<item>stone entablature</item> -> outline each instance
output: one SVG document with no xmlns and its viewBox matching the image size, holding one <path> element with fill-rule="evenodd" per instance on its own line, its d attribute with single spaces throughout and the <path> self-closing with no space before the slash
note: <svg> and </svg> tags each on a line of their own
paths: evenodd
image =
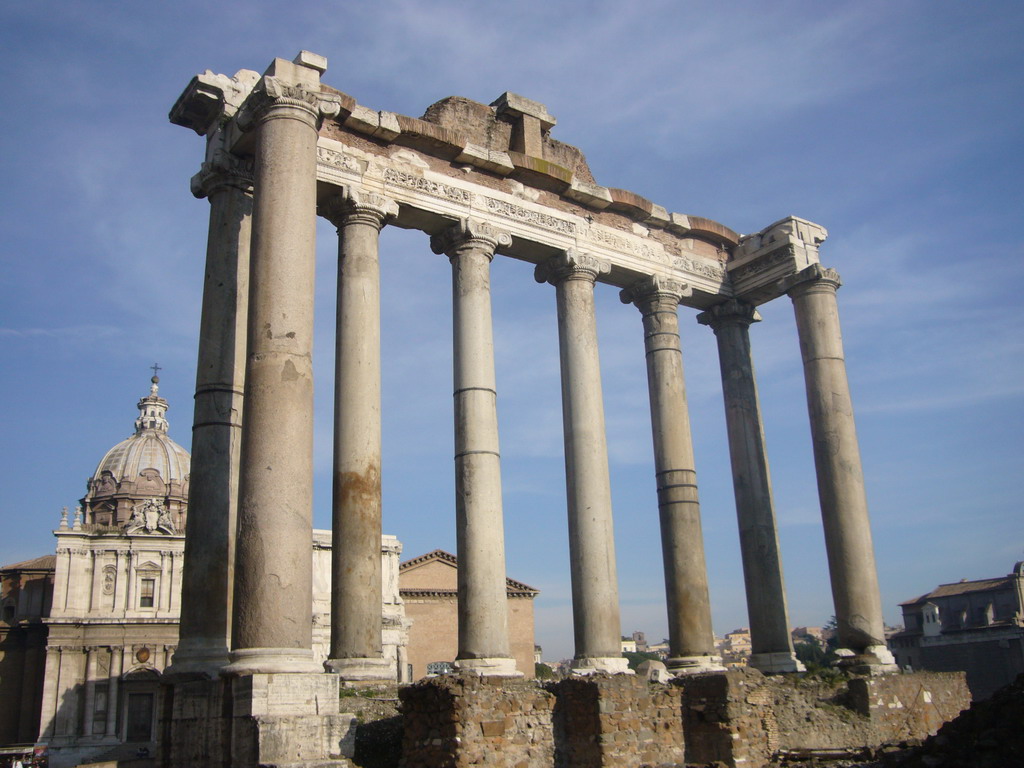
<svg viewBox="0 0 1024 768">
<path fill-rule="evenodd" d="M 701 309 L 739 295 L 756 304 L 780 295 L 764 288 L 818 260 L 818 247 L 828 234 L 823 228 L 796 217 L 784 219 L 753 235 L 741 236 L 722 224 L 700 216 L 672 212 L 632 192 L 596 184 L 581 151 L 549 137 L 555 121 L 540 104 L 507 92 L 489 106 L 454 96 L 432 105 L 420 119 L 360 106 L 353 97 L 322 84 L 315 95 L 339 111 L 323 120 L 317 144 L 317 178 L 322 199 L 335 187 L 382 195 L 400 205 L 394 225 L 434 233 L 470 216 L 512 234 L 512 243 L 499 245 L 497 252 L 537 264 L 551 255 L 552 249 L 578 249 L 610 262 L 612 270 L 598 280 L 622 288 L 651 275 L 688 284 L 694 291 L 680 303 Z M 229 162 L 235 167 L 254 151 L 249 133 L 234 119 L 246 96 L 260 80 L 254 71 L 242 70 L 232 78 L 207 72 L 195 78 L 172 109 L 171 120 L 210 137 L 207 160 L 193 187 L 201 190 L 213 167 Z M 534 110 L 535 126 L 523 125 L 532 115 L 522 110 Z"/>
</svg>

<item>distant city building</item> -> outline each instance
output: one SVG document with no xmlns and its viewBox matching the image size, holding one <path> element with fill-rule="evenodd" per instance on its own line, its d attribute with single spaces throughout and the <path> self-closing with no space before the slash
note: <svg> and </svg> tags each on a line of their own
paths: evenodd
<svg viewBox="0 0 1024 768">
<path fill-rule="evenodd" d="M 1008 576 L 940 585 L 932 591 L 901 604 L 905 628 L 889 637 L 889 646 L 900 666 L 917 670 L 949 671 L 962 670 L 967 673 L 967 681 L 975 700 L 986 698 L 998 688 L 1013 681 L 1024 669 L 1024 562 L 1017 562 Z"/>
<path fill-rule="evenodd" d="M 52 766 L 74 765 L 83 760 L 106 756 L 115 759 L 133 756 L 142 748 L 156 754 L 156 728 L 160 715 L 159 682 L 177 647 L 190 455 L 168 435 L 167 401 L 160 397 L 155 376 L 149 394 L 139 401 L 134 434 L 107 451 L 88 480 L 86 493 L 72 517 L 65 508 L 56 532 L 56 554 L 0 568 L 0 745 L 43 743 L 48 745 Z M 401 681 L 410 680 L 406 649 L 408 625 L 397 589 L 401 545 L 394 536 L 382 536 L 383 585 L 382 634 L 384 653 Z M 321 662 L 328 657 L 330 628 L 331 532 L 312 532 L 314 653 Z"/>
<path fill-rule="evenodd" d="M 458 562 L 455 555 L 439 549 L 402 563 L 398 572 L 399 588 L 406 616 L 410 622 L 408 662 L 411 669 L 411 679 L 418 679 L 442 667 L 435 664 L 454 662 L 458 649 Z M 533 676 L 535 655 L 533 602 L 540 590 L 507 577 L 506 586 L 510 650 L 518 671 L 529 677 Z"/>
</svg>

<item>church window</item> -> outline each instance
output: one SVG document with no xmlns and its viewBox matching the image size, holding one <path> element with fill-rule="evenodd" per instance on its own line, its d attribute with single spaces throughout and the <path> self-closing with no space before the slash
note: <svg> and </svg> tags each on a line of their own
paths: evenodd
<svg viewBox="0 0 1024 768">
<path fill-rule="evenodd" d="M 141 580 L 140 607 L 154 607 L 155 583 L 155 579 L 149 578 L 145 578 Z"/>
</svg>

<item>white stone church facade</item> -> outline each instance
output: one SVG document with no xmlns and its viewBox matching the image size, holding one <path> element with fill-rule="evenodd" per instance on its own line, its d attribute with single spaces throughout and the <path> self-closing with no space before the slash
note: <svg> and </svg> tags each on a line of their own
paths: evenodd
<svg viewBox="0 0 1024 768">
<path fill-rule="evenodd" d="M 165 416 L 169 403 L 158 395 L 158 379 L 154 376 L 150 394 L 139 401 L 134 434 L 108 451 L 89 480 L 87 492 L 71 521 L 66 510 L 58 527 L 52 608 L 49 616 L 39 741 L 49 746 L 52 766 L 73 765 L 82 760 L 106 756 L 129 757 L 146 748 L 155 754 L 161 702 L 159 687 L 163 670 L 169 665 L 178 641 L 184 543 L 190 464 L 189 453 L 170 438 Z M 395 536 L 382 536 L 384 586 L 382 633 L 385 657 L 400 681 L 409 680 L 407 649 L 408 626 L 397 582 L 401 545 Z M 313 531 L 313 651 L 321 663 L 328 657 L 330 628 L 331 532 Z"/>
</svg>

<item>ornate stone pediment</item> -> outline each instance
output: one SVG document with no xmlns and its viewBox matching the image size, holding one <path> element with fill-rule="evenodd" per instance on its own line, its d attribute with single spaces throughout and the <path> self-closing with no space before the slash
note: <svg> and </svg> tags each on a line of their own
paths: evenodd
<svg viewBox="0 0 1024 768">
<path fill-rule="evenodd" d="M 133 506 L 131 516 L 125 527 L 125 532 L 129 534 L 164 534 L 173 535 L 178 532 L 170 513 L 158 499 L 147 499 Z"/>
</svg>

